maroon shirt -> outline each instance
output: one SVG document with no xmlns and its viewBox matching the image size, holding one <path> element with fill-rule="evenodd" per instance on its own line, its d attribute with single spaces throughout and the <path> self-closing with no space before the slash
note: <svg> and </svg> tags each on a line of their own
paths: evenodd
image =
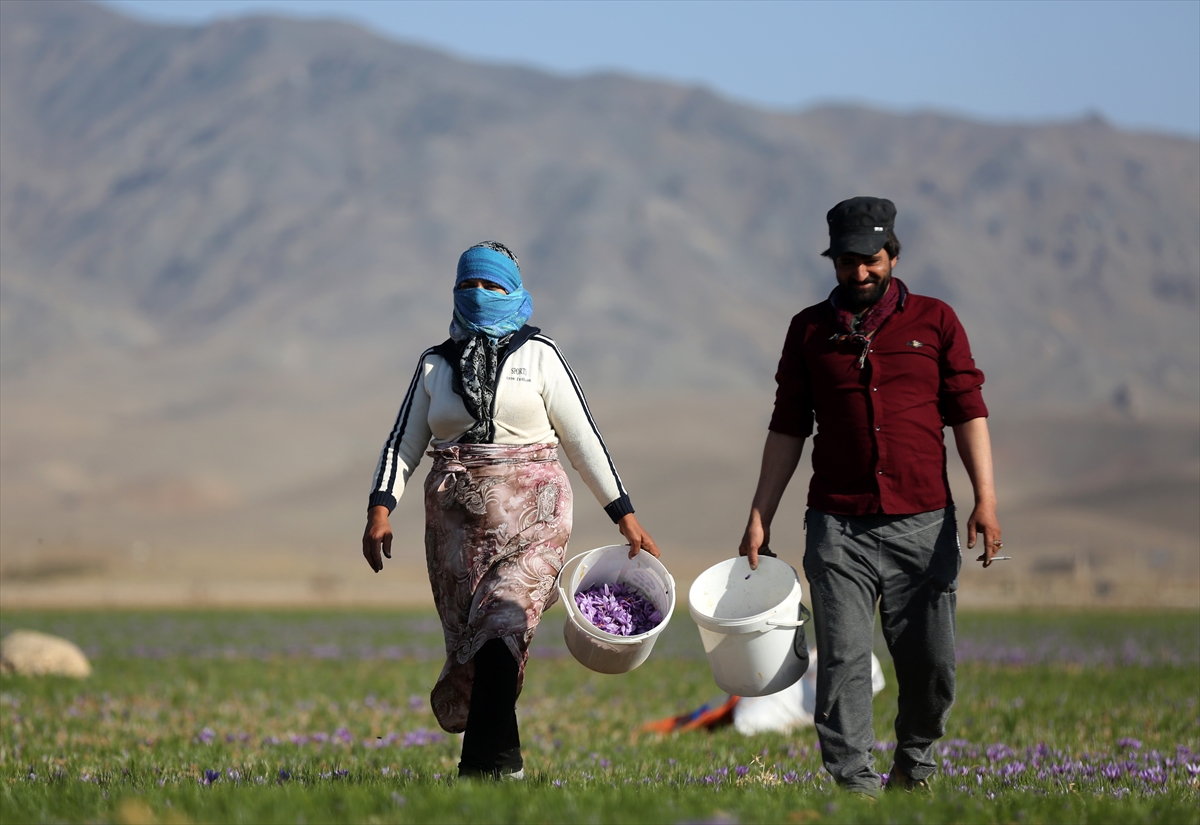
<svg viewBox="0 0 1200 825">
<path fill-rule="evenodd" d="M 807 506 L 838 515 L 913 514 L 947 507 L 952 501 L 946 473 L 946 451 L 942 428 L 988 415 L 982 396 L 983 373 L 975 366 L 964 329 L 953 310 L 941 300 L 909 293 L 874 335 L 863 368 L 857 366 L 862 346 L 830 340 L 839 330 L 829 300 L 801 311 L 791 322 L 778 369 L 776 401 L 769 429 L 795 437 L 808 437 L 817 423 L 812 459 L 814 469 Z"/>
</svg>

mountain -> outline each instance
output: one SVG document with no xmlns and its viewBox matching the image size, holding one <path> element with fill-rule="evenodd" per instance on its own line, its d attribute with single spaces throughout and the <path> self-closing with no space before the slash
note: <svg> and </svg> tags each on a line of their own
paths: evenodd
<svg viewBox="0 0 1200 825">
<path fill-rule="evenodd" d="M 1097 119 L 1036 125 L 983 124 L 929 112 L 903 115 L 835 105 L 790 114 L 751 108 L 699 89 L 605 74 L 569 79 L 518 67 L 471 63 L 338 23 L 250 17 L 191 27 L 146 24 L 93 4 L 4 1 L 0 3 L 0 471 L 5 556 L 37 546 L 130 548 L 141 542 L 328 546 L 355 528 L 373 461 L 420 351 L 446 337 L 454 262 L 465 246 L 494 237 L 516 250 L 536 306 L 533 321 L 561 342 L 629 475 L 655 479 L 654 495 L 678 497 L 679 523 L 708 535 L 741 515 L 742 502 L 696 485 L 714 467 L 755 467 L 778 355 L 790 315 L 825 297 L 833 284 L 823 215 L 835 202 L 861 193 L 896 201 L 903 252 L 897 273 L 915 291 L 950 300 L 968 329 L 998 424 L 1031 416 L 1126 421 L 1131 445 L 1149 438 L 1141 422 L 1195 417 L 1200 396 L 1200 142 L 1121 131 Z M 1190 469 L 1196 446 L 1191 423 L 1152 459 L 1078 436 L 1071 450 L 1112 459 L 1088 466 L 1091 479 L 1158 473 L 1174 453 Z M 999 453 L 1047 463 L 1062 429 L 1010 428 Z M 1080 480 L 1047 469 L 1028 489 Z M 688 520 L 688 501 L 705 500 L 711 519 Z M 690 453 L 723 442 L 717 465 Z"/>
<path fill-rule="evenodd" d="M 537 304 L 535 321 L 560 339 L 592 380 L 623 386 L 732 388 L 769 383 L 788 316 L 827 294 L 832 272 L 824 259 L 824 211 L 837 200 L 860 192 L 887 195 L 899 204 L 898 230 L 906 250 L 898 273 L 916 290 L 951 300 L 966 322 L 998 402 L 1059 408 L 1132 399 L 1152 410 L 1194 405 L 1200 395 L 1200 144 L 1185 139 L 1119 132 L 1099 120 L 1039 126 L 984 125 L 933 114 L 891 115 L 847 107 L 783 114 L 747 108 L 695 89 L 601 75 L 571 80 L 518 68 L 471 64 L 335 23 L 248 18 L 192 28 L 147 25 L 88 4 L 4 2 L 0 72 L 5 370 L 34 369 L 48 349 L 105 346 L 134 350 L 225 339 L 269 371 L 287 361 L 286 350 L 336 348 L 367 375 L 443 337 L 449 280 L 458 251 L 480 238 L 499 237 L 518 251 Z"/>
</svg>

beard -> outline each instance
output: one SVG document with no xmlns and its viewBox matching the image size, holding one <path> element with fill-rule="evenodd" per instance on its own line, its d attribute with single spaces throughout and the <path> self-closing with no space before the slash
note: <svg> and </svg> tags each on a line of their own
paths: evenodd
<svg viewBox="0 0 1200 825">
<path fill-rule="evenodd" d="M 886 292 L 890 284 L 892 277 L 890 271 L 882 276 L 871 275 L 863 284 L 857 285 L 839 284 L 838 291 L 839 302 L 847 308 L 857 313 L 869 308 L 879 301 Z"/>
</svg>

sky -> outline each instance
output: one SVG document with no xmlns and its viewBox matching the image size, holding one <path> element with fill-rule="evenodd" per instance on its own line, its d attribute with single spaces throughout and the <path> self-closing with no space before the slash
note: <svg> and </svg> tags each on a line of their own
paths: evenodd
<svg viewBox="0 0 1200 825">
<path fill-rule="evenodd" d="M 1098 115 L 1120 127 L 1200 138 L 1200 0 L 860 0 L 856 2 L 727 0 L 433 0 L 104 0 L 106 5 L 147 21 L 192 24 L 253 13 L 347 20 L 394 40 L 419 43 L 471 60 L 517 64 L 573 76 L 602 71 L 703 86 L 729 98 L 776 110 L 797 110 L 825 103 L 854 103 L 900 112 L 932 110 L 990 122 L 1060 121 Z"/>
</svg>

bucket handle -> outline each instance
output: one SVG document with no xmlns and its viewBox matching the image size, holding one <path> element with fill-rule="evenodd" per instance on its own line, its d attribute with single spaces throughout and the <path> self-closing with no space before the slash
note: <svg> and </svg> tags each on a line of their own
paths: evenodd
<svg viewBox="0 0 1200 825">
<path fill-rule="evenodd" d="M 783 628 L 797 628 L 802 626 L 811 618 L 811 614 L 805 606 L 801 603 L 800 608 L 800 618 L 794 621 L 784 620 L 779 621 L 773 620 L 766 621 L 768 626 Z"/>
</svg>

